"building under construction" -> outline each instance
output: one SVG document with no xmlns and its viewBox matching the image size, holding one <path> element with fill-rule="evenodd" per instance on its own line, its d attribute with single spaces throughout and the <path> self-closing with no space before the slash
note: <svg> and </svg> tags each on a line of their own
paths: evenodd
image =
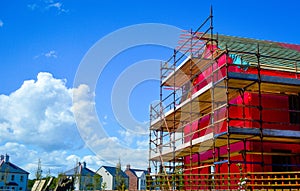
<svg viewBox="0 0 300 191">
<path fill-rule="evenodd" d="M 273 190 L 300 190 L 300 45 L 290 44 L 213 34 L 213 18 L 212 13 L 196 31 L 185 31 L 180 38 L 178 46 L 169 60 L 161 64 L 160 103 L 151 106 L 150 119 L 149 166 L 151 173 L 148 179 L 148 189 L 173 190 Z"/>
</svg>

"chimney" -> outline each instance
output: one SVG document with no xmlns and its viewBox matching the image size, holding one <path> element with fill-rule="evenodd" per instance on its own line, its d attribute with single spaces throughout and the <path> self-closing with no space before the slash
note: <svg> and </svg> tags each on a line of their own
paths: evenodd
<svg viewBox="0 0 300 191">
<path fill-rule="evenodd" d="M 76 173 L 81 174 L 82 170 L 82 166 L 81 162 L 78 162 L 78 170 L 77 168 L 78 172 Z"/>
<path fill-rule="evenodd" d="M 1 155 L 0 157 L 0 161 L 3 161 L 4 159 L 4 155 Z"/>
<path fill-rule="evenodd" d="M 5 157 L 5 162 L 9 162 L 9 155 L 6 154 Z"/>
<path fill-rule="evenodd" d="M 126 169 L 127 170 L 131 169 L 130 168 L 130 164 L 127 164 Z"/>
<path fill-rule="evenodd" d="M 83 162 L 83 168 L 86 168 L 86 162 Z"/>
</svg>

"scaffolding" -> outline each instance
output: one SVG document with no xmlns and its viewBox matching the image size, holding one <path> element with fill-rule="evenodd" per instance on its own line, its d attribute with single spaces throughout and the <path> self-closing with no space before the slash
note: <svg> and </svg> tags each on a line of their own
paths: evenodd
<svg viewBox="0 0 300 191">
<path fill-rule="evenodd" d="M 152 171 L 148 177 L 148 189 L 175 190 L 209 190 L 216 189 L 237 190 L 242 188 L 253 189 L 292 189 L 297 190 L 300 185 L 300 71 L 300 46 L 282 43 L 213 34 L 213 16 L 212 11 L 196 31 L 186 31 L 181 37 L 180 43 L 169 60 L 160 64 L 160 104 L 150 106 L 150 117 L 149 167 Z"/>
</svg>

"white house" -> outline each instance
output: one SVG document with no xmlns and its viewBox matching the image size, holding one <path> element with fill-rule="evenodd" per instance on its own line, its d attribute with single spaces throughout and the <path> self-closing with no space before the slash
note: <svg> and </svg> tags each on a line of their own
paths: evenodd
<svg viewBox="0 0 300 191">
<path fill-rule="evenodd" d="M 0 155 L 0 190 L 3 191 L 25 191 L 27 190 L 27 186 L 28 178 L 29 173 L 17 166 L 10 162 L 9 161 L 9 157 L 6 153 L 5 157 L 4 155 Z"/>
<path fill-rule="evenodd" d="M 138 171 L 135 171 L 136 176 L 138 177 L 138 190 L 146 190 L 146 177 L 147 171 L 140 170 L 136 170 Z"/>
<path fill-rule="evenodd" d="M 119 185 L 121 181 L 124 182 L 126 188 L 128 188 L 128 184 L 129 180 L 127 175 L 122 171 L 120 167 L 115 167 L 105 166 L 101 166 L 97 171 L 98 174 L 102 176 L 102 185 L 105 184 L 105 190 L 117 190 L 118 183 Z"/>
</svg>

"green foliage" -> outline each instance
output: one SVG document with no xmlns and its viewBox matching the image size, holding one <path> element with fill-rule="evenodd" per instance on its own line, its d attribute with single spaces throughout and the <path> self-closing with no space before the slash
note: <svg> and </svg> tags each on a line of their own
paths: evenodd
<svg viewBox="0 0 300 191">
<path fill-rule="evenodd" d="M 53 178 L 52 182 L 49 187 L 48 190 L 52 190 L 56 187 L 58 180 L 58 178 L 50 176 L 46 176 L 48 177 L 44 178 L 46 181 L 47 182 L 52 178 Z M 27 190 L 31 190 L 36 180 L 37 179 L 31 179 L 33 180 L 28 179 L 27 186 Z"/>
<path fill-rule="evenodd" d="M 100 175 L 96 173 L 93 177 L 93 189 L 96 190 L 100 187 L 101 187 L 100 182 L 101 184 L 101 176 Z"/>
<path fill-rule="evenodd" d="M 170 180 L 169 182 L 169 177 L 168 175 L 164 173 L 160 173 L 156 178 L 156 184 L 159 186 L 160 190 L 167 190 L 171 189 L 169 188 Z"/>
<path fill-rule="evenodd" d="M 121 165 L 120 162 L 119 162 L 116 167 L 116 189 L 119 191 L 123 191 L 127 188 L 125 180 L 123 176 L 122 175 Z"/>
<path fill-rule="evenodd" d="M 89 174 L 86 175 L 88 176 L 81 176 L 82 178 L 81 177 L 82 183 L 81 181 L 82 186 L 81 184 L 81 189 L 86 190 L 91 190 L 93 189 L 92 176 Z"/>
<path fill-rule="evenodd" d="M 243 167 L 241 163 L 237 163 L 236 166 L 239 168 L 240 176 L 238 184 L 239 185 L 238 188 L 239 191 L 245 191 L 247 188 L 247 184 L 248 178 L 243 175 Z"/>
<path fill-rule="evenodd" d="M 59 173 L 58 176 L 58 178 L 61 178 L 67 176 L 63 173 Z"/>
<path fill-rule="evenodd" d="M 107 183 L 105 182 L 104 181 L 101 185 L 101 190 L 106 190 L 107 186 Z"/>
<path fill-rule="evenodd" d="M 56 186 L 58 182 L 58 178 L 54 177 L 52 182 L 49 187 L 49 190 L 53 190 Z"/>
<path fill-rule="evenodd" d="M 126 184 L 124 178 L 123 177 L 117 185 L 116 188 L 118 191 L 125 191 L 126 189 Z"/>
<path fill-rule="evenodd" d="M 182 190 L 184 187 L 184 183 L 183 174 L 181 170 L 179 170 L 175 172 L 174 181 L 175 181 L 176 189 L 178 190 Z"/>
<path fill-rule="evenodd" d="M 32 180 L 28 179 L 27 185 L 27 189 L 30 190 L 31 190 L 36 180 L 34 179 Z"/>
</svg>

